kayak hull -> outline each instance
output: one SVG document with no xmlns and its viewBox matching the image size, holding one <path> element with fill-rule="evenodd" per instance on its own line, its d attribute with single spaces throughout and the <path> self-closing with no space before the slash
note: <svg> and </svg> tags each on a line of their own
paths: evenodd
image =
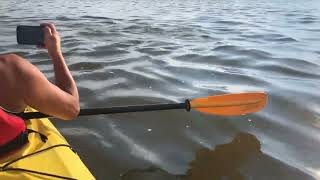
<svg viewBox="0 0 320 180">
<path fill-rule="evenodd" d="M 41 119 L 33 119 L 26 121 L 27 128 L 37 131 L 48 138 L 46 142 L 42 141 L 39 134 L 35 133 L 30 133 L 28 137 L 30 143 L 28 143 L 7 157 L 2 157 L 0 160 L 0 165 L 1 167 L 5 166 L 6 171 L 0 171 L 0 178 L 9 180 L 14 179 L 54 179 L 54 177 L 46 174 L 54 175 L 57 177 L 64 177 L 72 179 L 84 179 L 86 180 L 95 179 L 88 169 L 81 160 L 79 156 L 73 151 L 65 139 L 47 118 Z M 27 111 L 35 111 L 28 107 Z M 21 157 L 25 157 L 17 161 L 14 161 Z M 23 170 L 14 170 L 18 168 Z M 41 172 L 39 173 L 33 173 L 35 172 Z M 5 165 L 9 163 L 9 165 Z"/>
</svg>

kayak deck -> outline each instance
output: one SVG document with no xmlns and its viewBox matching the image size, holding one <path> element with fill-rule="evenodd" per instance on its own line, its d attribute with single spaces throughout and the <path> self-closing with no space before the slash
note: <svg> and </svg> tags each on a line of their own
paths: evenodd
<svg viewBox="0 0 320 180">
<path fill-rule="evenodd" d="M 46 142 L 42 141 L 38 133 L 32 133 L 28 135 L 29 142 L 21 148 L 8 157 L 2 157 L 0 160 L 0 178 L 3 179 L 75 179 L 84 179 L 86 180 L 95 179 L 76 153 L 71 148 L 64 137 L 59 132 L 50 121 L 49 119 L 45 118 L 41 119 L 34 119 L 26 121 L 27 128 L 37 131 L 48 138 Z M 28 107 L 27 111 L 35 111 Z M 3 170 L 1 172 L 1 166 Z M 25 158 L 18 159 L 22 157 Z"/>
</svg>

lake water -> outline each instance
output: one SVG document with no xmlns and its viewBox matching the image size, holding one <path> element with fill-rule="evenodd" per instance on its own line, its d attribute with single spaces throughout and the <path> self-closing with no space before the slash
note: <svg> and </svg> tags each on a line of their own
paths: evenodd
<svg viewBox="0 0 320 180">
<path fill-rule="evenodd" d="M 17 45 L 15 31 L 17 25 L 37 25 L 42 22 L 53 22 L 61 34 L 63 50 L 68 65 L 78 84 L 82 108 L 156 103 L 179 102 L 186 99 L 220 94 L 256 91 L 266 91 L 269 95 L 268 107 L 257 113 L 236 117 L 210 116 L 193 111 L 189 113 L 182 110 L 114 115 L 105 115 L 81 117 L 69 122 L 53 120 L 97 179 L 198 179 L 320 179 L 320 5 L 320 1 L 316 0 L 303 1 L 295 0 L 177 0 L 173 1 L 137 0 L 80 0 L 67 1 L 63 0 L 50 1 L 36 0 L 0 0 L 0 53 L 14 52 L 28 59 L 42 71 L 51 81 L 53 77 L 52 65 L 45 52 L 34 47 Z"/>
</svg>

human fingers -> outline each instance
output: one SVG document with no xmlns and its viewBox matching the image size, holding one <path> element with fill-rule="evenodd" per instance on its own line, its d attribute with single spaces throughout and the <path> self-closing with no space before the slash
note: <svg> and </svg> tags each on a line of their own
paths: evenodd
<svg viewBox="0 0 320 180">
<path fill-rule="evenodd" d="M 57 33 L 56 26 L 55 28 L 54 24 L 50 23 L 42 23 L 41 26 L 48 27 L 49 27 L 52 33 L 52 34 L 56 34 Z"/>
<path fill-rule="evenodd" d="M 44 30 L 45 38 L 46 39 L 47 39 L 52 36 L 52 32 L 50 28 L 47 26 L 46 26 L 42 29 Z"/>
<path fill-rule="evenodd" d="M 48 47 L 51 43 L 52 40 L 51 40 L 53 36 L 51 30 L 48 26 L 46 26 L 43 28 L 44 34 L 44 39 L 43 46 L 40 47 L 47 48 L 48 48 Z"/>
<path fill-rule="evenodd" d="M 48 26 L 49 23 L 42 23 L 39 25 L 43 27 Z"/>
</svg>

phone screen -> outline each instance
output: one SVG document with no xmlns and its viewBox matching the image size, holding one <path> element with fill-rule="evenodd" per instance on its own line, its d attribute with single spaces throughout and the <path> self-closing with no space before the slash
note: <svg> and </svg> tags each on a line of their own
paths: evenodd
<svg viewBox="0 0 320 180">
<path fill-rule="evenodd" d="M 17 25 L 17 40 L 18 44 L 36 45 L 43 44 L 44 42 L 44 32 L 41 26 L 23 26 L 19 25 L 18 27 Z"/>
</svg>

